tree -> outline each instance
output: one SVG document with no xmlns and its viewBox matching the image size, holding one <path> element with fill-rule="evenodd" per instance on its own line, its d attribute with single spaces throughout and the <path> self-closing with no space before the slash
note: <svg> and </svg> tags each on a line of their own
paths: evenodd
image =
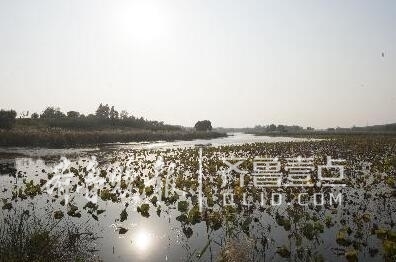
<svg viewBox="0 0 396 262">
<path fill-rule="evenodd" d="M 73 119 L 80 117 L 80 113 L 76 111 L 68 111 L 67 113 L 67 117 L 70 118 L 75 118 Z"/>
<path fill-rule="evenodd" d="M 287 131 L 285 126 L 283 125 L 278 125 L 277 130 L 280 132 L 286 132 Z"/>
<path fill-rule="evenodd" d="M 114 109 L 114 106 L 112 106 L 109 114 L 110 118 L 110 119 L 114 121 L 116 119 L 118 119 L 119 115 L 118 111 Z"/>
<path fill-rule="evenodd" d="M 104 105 L 101 104 L 103 103 L 101 103 L 96 111 L 96 116 L 101 119 L 108 119 L 109 117 L 110 112 L 110 108 L 109 108 L 108 104 Z"/>
<path fill-rule="evenodd" d="M 114 106 L 112 106 L 109 114 L 110 118 L 111 121 L 113 126 L 115 125 L 115 121 L 118 119 L 119 115 L 118 110 L 117 112 L 114 108 Z"/>
<path fill-rule="evenodd" d="M 199 121 L 194 125 L 196 126 L 194 126 L 197 131 L 208 131 L 212 130 L 212 126 L 210 121 L 208 120 L 202 120 L 204 121 Z"/>
<path fill-rule="evenodd" d="M 12 110 L 7 111 L 5 110 L 1 110 L 0 113 L 0 129 L 11 129 L 15 124 L 16 115 L 17 115 L 16 111 Z"/>
<path fill-rule="evenodd" d="M 39 117 L 40 116 L 36 113 L 34 113 L 31 115 L 31 119 L 38 119 Z"/>
<path fill-rule="evenodd" d="M 269 131 L 276 131 L 276 125 L 275 124 L 271 124 L 268 128 Z"/>
<path fill-rule="evenodd" d="M 60 111 L 60 109 L 59 108 L 51 107 L 47 107 L 40 116 L 40 118 L 45 119 L 60 119 L 66 117 L 64 113 Z"/>
<path fill-rule="evenodd" d="M 126 110 L 122 110 L 120 114 L 120 118 L 124 120 L 126 120 L 127 119 L 129 114 L 128 113 Z"/>
</svg>

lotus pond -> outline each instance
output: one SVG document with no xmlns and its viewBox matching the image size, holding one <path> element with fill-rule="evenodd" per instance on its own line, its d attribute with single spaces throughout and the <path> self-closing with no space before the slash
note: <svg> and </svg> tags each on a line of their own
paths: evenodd
<svg viewBox="0 0 396 262">
<path fill-rule="evenodd" d="M 62 228 L 73 224 L 80 241 L 84 234 L 91 237 L 81 244 L 85 251 L 83 260 L 92 261 L 326 261 L 342 260 L 347 261 L 396 261 L 396 138 L 388 136 L 346 136 L 338 139 L 316 140 L 281 138 L 259 138 L 241 135 L 243 139 L 227 138 L 209 141 L 145 144 L 109 145 L 105 147 L 87 150 L 71 150 L 48 154 L 36 154 L 21 149 L 1 162 L 0 191 L 2 201 L 0 243 L 10 237 L 7 233 L 12 221 L 23 214 L 28 224 L 34 218 Z M 312 158 L 313 174 L 308 182 L 313 186 L 280 186 L 258 187 L 254 182 L 253 169 L 257 158 L 279 158 L 282 172 L 286 172 L 286 158 Z M 321 165 L 325 164 L 328 155 L 335 159 L 342 159 L 345 176 L 342 181 L 343 186 L 326 187 L 320 184 L 316 172 Z M 230 167 L 223 159 L 239 159 L 238 170 L 245 171 L 243 180 L 239 174 L 222 172 Z M 64 256 L 59 260 L 70 261 L 72 256 Z M 274 204 L 274 196 L 283 200 Z M 288 176 L 282 176 L 280 182 L 285 182 Z M 56 183 L 55 177 L 63 179 L 61 183 Z M 341 194 L 339 199 L 331 198 Z"/>
</svg>

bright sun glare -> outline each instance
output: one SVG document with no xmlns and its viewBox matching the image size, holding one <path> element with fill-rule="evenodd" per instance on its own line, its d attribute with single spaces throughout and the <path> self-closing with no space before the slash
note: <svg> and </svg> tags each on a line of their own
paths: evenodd
<svg viewBox="0 0 396 262">
<path fill-rule="evenodd" d="M 164 11 L 158 3 L 154 3 L 150 1 L 138 1 L 133 3 L 127 8 L 121 10 L 122 15 L 120 17 L 122 26 L 126 32 L 128 32 L 133 39 L 144 42 L 148 42 L 156 40 L 164 36 L 167 32 L 166 20 L 164 15 Z"/>
<path fill-rule="evenodd" d="M 144 230 L 137 232 L 137 233 L 134 238 L 134 242 L 137 249 L 141 251 L 143 251 L 147 250 L 150 245 L 151 239 L 150 235 L 145 231 Z"/>
</svg>

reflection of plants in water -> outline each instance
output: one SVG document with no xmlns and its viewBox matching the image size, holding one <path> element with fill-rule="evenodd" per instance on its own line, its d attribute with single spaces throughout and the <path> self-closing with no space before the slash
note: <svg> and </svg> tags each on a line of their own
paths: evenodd
<svg viewBox="0 0 396 262">
<path fill-rule="evenodd" d="M 94 241 L 98 238 L 89 227 L 83 227 L 82 225 L 76 226 L 64 218 L 57 217 L 53 218 L 40 218 L 36 216 L 33 207 L 33 212 L 26 210 L 22 211 L 13 209 L 2 219 L 0 227 L 0 261 L 92 261 L 97 260 L 95 257 Z"/>
<path fill-rule="evenodd" d="M 121 170 L 133 169 L 136 175 L 132 181 L 121 180 L 119 184 L 120 188 L 116 190 L 116 185 L 111 185 L 99 190 L 100 201 L 96 204 L 87 204 L 84 209 L 95 219 L 100 219 L 102 201 L 123 202 L 125 206 L 120 213 L 120 222 L 128 221 L 128 212 L 136 210 L 144 217 L 155 215 L 164 217 L 172 212 L 177 212 L 176 219 L 181 225 L 181 231 L 188 240 L 194 236 L 195 226 L 205 223 L 207 231 L 207 241 L 201 248 L 189 252 L 189 260 L 198 260 L 213 250 L 223 248 L 219 254 L 225 259 L 239 247 L 234 244 L 246 240 L 254 260 L 265 258 L 271 260 L 279 256 L 303 261 L 310 260 L 321 260 L 328 256 L 332 257 L 341 255 L 352 261 L 359 257 L 368 258 L 381 255 L 385 258 L 391 260 L 395 257 L 395 201 L 394 178 L 396 168 L 394 164 L 396 143 L 392 138 L 351 138 L 342 140 L 330 140 L 315 142 L 283 143 L 212 147 L 205 148 L 203 159 L 205 179 L 203 183 L 204 202 L 206 206 L 202 214 L 199 210 L 197 194 L 198 150 L 193 148 L 156 151 L 145 150 L 125 152 L 117 152 L 105 158 L 112 164 L 117 163 Z M 250 158 L 240 167 L 251 171 L 251 158 L 257 156 L 268 156 L 291 157 L 300 155 L 306 156 L 316 156 L 315 165 L 320 162 L 320 158 L 328 155 L 347 160 L 346 165 L 348 172 L 346 180 L 347 187 L 341 190 L 343 197 L 342 205 L 337 206 L 326 203 L 322 206 L 316 206 L 311 202 L 306 206 L 297 205 L 295 199 L 299 193 L 304 192 L 311 196 L 316 192 L 327 194 L 332 193 L 331 189 L 316 188 L 302 189 L 285 188 L 260 190 L 248 186 L 252 179 L 246 175 L 245 184 L 241 187 L 238 179 L 232 180 L 225 188 L 220 177 L 215 173 L 222 164 L 220 158 L 229 156 Z M 175 187 L 185 192 L 185 195 L 172 192 L 165 198 L 165 188 L 161 187 L 161 192 L 156 192 L 156 184 L 146 184 L 155 176 L 152 167 L 158 154 L 163 156 L 166 161 L 176 163 L 173 183 Z M 285 194 L 290 205 L 271 206 L 261 202 L 261 192 L 266 196 L 275 192 Z M 32 182 L 25 181 L 25 188 L 14 190 L 13 199 L 34 196 L 40 193 L 40 188 Z M 222 192 L 230 188 L 234 193 L 234 205 L 224 205 Z M 70 171 L 76 174 L 80 183 L 84 183 L 84 166 L 80 163 Z M 114 170 L 103 167 L 99 174 L 108 181 Z M 67 215 L 78 216 L 79 208 L 69 203 Z M 370 162 L 371 166 L 367 169 L 362 168 L 362 162 Z M 248 194 L 250 205 L 244 204 L 244 194 Z M 166 176 L 161 174 L 160 179 L 162 183 L 166 183 Z M 2 208 L 10 208 L 10 202 L 6 201 Z M 130 162 L 131 157 L 136 160 Z"/>
</svg>

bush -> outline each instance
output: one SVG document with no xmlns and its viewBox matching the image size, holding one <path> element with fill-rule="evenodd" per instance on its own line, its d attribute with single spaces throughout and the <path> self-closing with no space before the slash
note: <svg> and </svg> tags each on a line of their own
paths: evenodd
<svg viewBox="0 0 396 262">
<path fill-rule="evenodd" d="M 196 126 L 194 126 L 197 131 L 208 131 L 212 130 L 212 126 L 210 121 L 208 120 L 202 120 L 204 121 L 199 121 L 194 125 Z"/>
<path fill-rule="evenodd" d="M 16 117 L 16 111 L 12 110 L 6 111 L 5 110 L 1 110 L 0 113 L 0 129 L 10 129 L 14 126 Z"/>
</svg>

